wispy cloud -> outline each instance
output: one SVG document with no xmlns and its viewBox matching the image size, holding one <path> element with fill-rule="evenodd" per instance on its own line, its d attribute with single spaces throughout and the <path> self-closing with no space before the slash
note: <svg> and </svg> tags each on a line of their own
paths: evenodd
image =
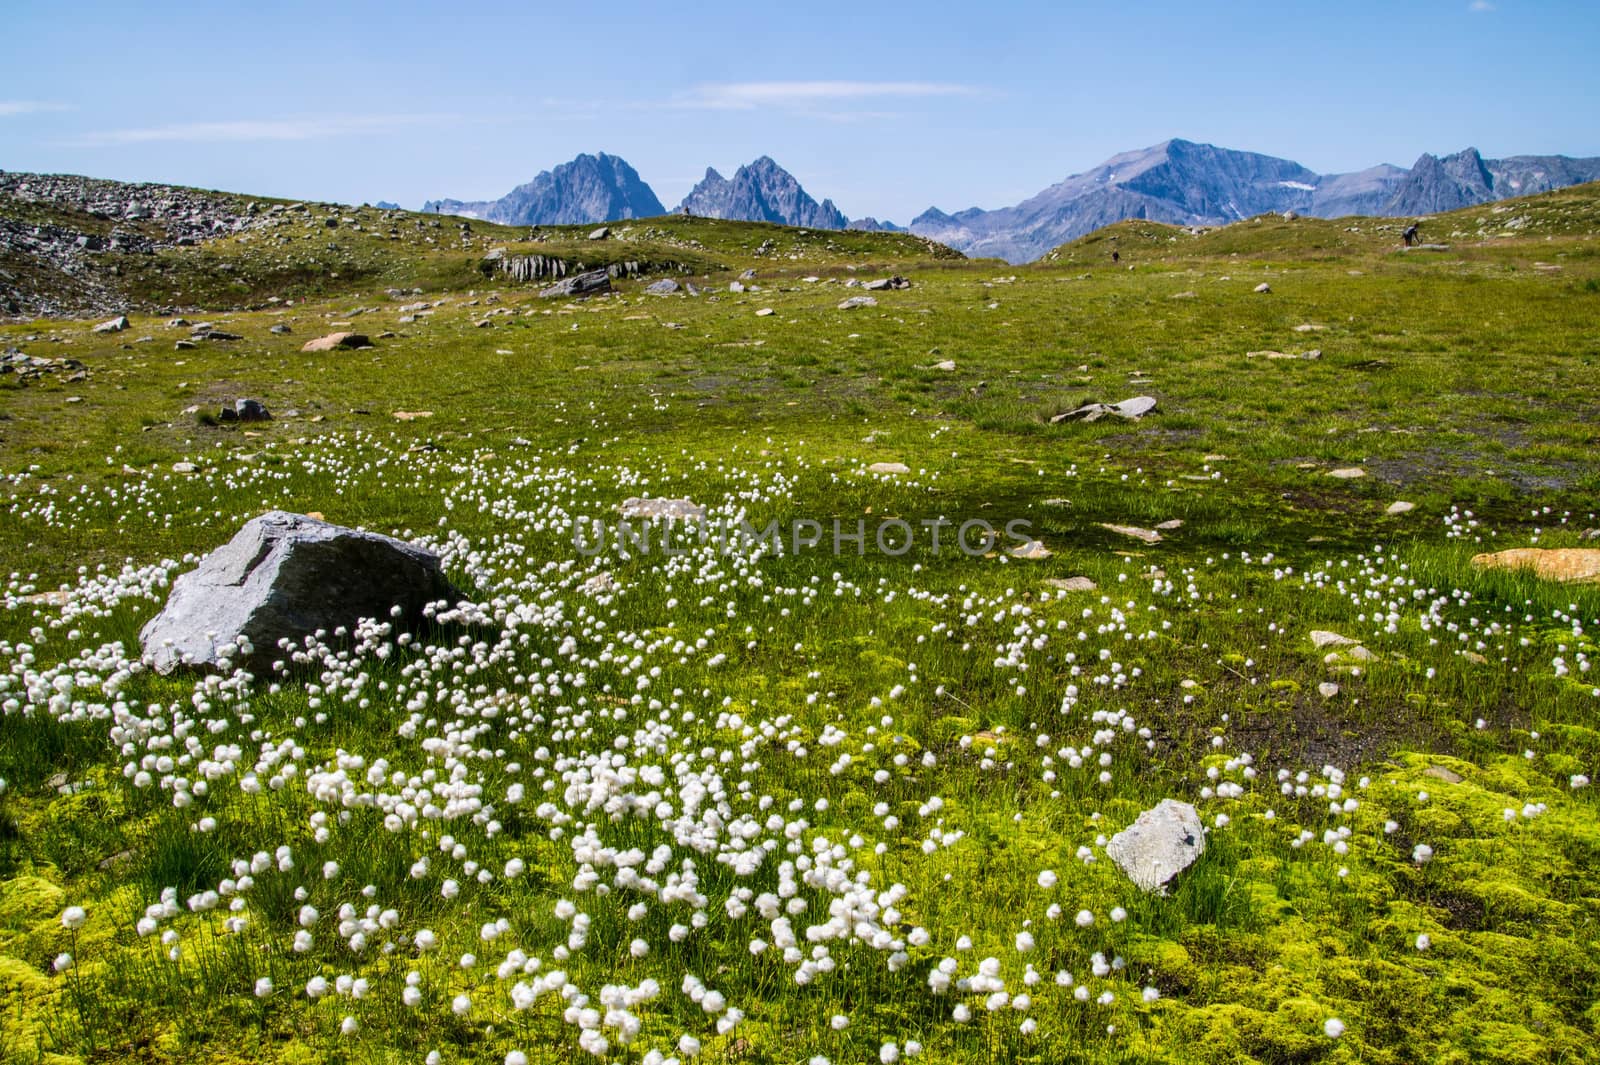
<svg viewBox="0 0 1600 1065">
<path fill-rule="evenodd" d="M 955 83 L 899 81 L 767 81 L 761 82 L 712 83 L 698 85 L 675 98 L 676 106 L 694 109 L 719 110 L 752 110 L 764 108 L 798 111 L 835 118 L 842 114 L 838 104 L 854 101 L 972 96 L 980 94 L 976 87 Z"/>
<path fill-rule="evenodd" d="M 44 113 L 60 112 L 73 110 L 72 105 L 56 102 L 21 100 L 0 100 L 0 117 Z"/>
<path fill-rule="evenodd" d="M 164 142 L 281 142 L 317 140 L 394 132 L 409 127 L 439 123 L 451 119 L 444 115 L 395 114 L 391 115 L 356 115 L 177 123 L 148 127 L 93 131 L 65 139 L 62 144 L 79 147 L 103 147 Z"/>
<path fill-rule="evenodd" d="M 1490 12 L 1495 10 L 1495 4 L 1488 0 L 1473 0 L 1468 6 L 1468 10 L 1472 12 Z"/>
</svg>

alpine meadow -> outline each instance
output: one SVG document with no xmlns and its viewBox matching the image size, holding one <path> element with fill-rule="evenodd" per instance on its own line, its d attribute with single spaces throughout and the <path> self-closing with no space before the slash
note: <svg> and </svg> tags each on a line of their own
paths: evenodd
<svg viewBox="0 0 1600 1065">
<path fill-rule="evenodd" d="M 1271 157 L 1174 139 L 1121 155 L 1009 208 L 854 221 L 765 154 L 660 197 L 620 156 L 583 153 L 504 196 L 372 205 L 124 178 L 108 153 L 96 178 L 7 169 L 0 182 L 0 1062 L 767 1065 L 874 1063 L 1547 1063 L 1600 1061 L 1600 323 L 1600 160 L 1474 151 L 1329 176 Z M 967 106 L 956 88 L 895 81 L 883 110 Z M 868 96 L 830 82 L 799 94 L 817 108 Z"/>
</svg>

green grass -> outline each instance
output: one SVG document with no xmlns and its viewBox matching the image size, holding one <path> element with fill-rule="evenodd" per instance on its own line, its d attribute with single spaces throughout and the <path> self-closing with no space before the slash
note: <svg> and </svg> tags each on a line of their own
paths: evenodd
<svg viewBox="0 0 1600 1065">
<path fill-rule="evenodd" d="M 1024 268 L 937 258 L 916 240 L 673 218 L 620 227 L 604 253 L 686 263 L 712 295 L 653 298 L 632 280 L 607 299 L 553 302 L 475 272 L 489 246 L 593 257 L 581 230 L 515 231 L 364 225 L 342 259 L 239 240 L 175 251 L 128 290 L 163 306 L 207 300 L 206 319 L 244 339 L 175 352 L 164 312 L 108 338 L 75 321 L 0 326 L 0 342 L 89 365 L 88 381 L 0 382 L 0 1022 L 0 1058 L 22 1061 L 444 1061 L 573 1060 L 579 1035 L 553 993 L 518 1011 L 495 969 L 514 945 L 599 1000 L 603 985 L 660 982 L 621 1061 L 698 1036 L 712 1062 L 866 1061 L 915 1039 L 927 1061 L 1534 1062 L 1596 1059 L 1600 838 L 1594 789 L 1571 785 L 1600 766 L 1595 673 L 1600 590 L 1474 569 L 1473 553 L 1513 546 L 1579 546 L 1600 521 L 1593 236 L 1600 190 L 1591 186 L 1425 222 L 1450 253 L 1399 253 L 1384 221 L 1252 221 L 1200 236 L 1129 222 Z M 385 658 L 345 651 L 239 690 L 198 677 L 109 676 L 164 598 L 166 577 L 271 506 L 437 542 L 490 621 L 436 628 Z M 753 520 L 1026 519 L 1055 555 L 1037 563 L 916 549 L 902 558 L 810 551 L 770 558 L 578 556 L 570 524 L 639 494 L 683 495 Z M 872 917 L 900 947 L 827 940 L 836 968 L 800 985 L 753 904 L 826 837 L 899 913 Z M 1210 831 L 1207 852 L 1166 897 L 1139 894 L 1096 842 L 1168 796 L 1196 803 Z M 629 889 L 575 891 L 583 826 L 614 849 L 672 847 L 658 880 L 692 860 L 707 924 L 674 941 L 696 907 Z M 775 851 L 748 876 L 685 844 L 649 812 L 658 800 L 683 808 L 689 772 L 712 773 L 723 825 L 750 814 Z M 493 810 L 391 829 L 380 808 L 307 790 L 341 755 L 357 792 L 437 794 L 454 773 Z M 968 977 L 987 956 L 1032 1008 L 986 1011 L 982 993 L 931 995 L 927 975 L 948 955 Z M 580 793 L 604 760 L 665 769 L 639 807 L 588 807 Z M 123 768 L 184 751 L 169 777 L 232 761 L 188 807 Z M 1142 393 L 1161 402 L 1142 422 L 1049 425 L 1051 413 Z M 186 905 L 266 854 L 238 914 Z M 848 281 L 895 272 L 914 280 L 868 309 L 837 311 Z M 342 904 L 393 912 L 358 955 L 335 929 Z M 681 989 L 688 972 L 746 1015 L 726 1034 Z M 302 354 L 299 345 L 344 323 L 377 338 L 373 350 Z M 273 422 L 231 427 L 202 417 L 241 395 L 267 402 Z M 841 889 L 800 881 L 799 949 Z M 1358 638 L 1377 660 L 1325 663 L 1311 629 Z M 308 979 L 368 979 L 368 996 L 306 997 Z M 1149 546 L 1101 526 L 1184 522 Z M 585 943 L 569 949 L 561 898 L 592 917 Z M 145 936 L 134 925 L 169 888 L 179 910 Z M 307 950 L 292 947 L 305 904 L 321 911 Z M 1076 574 L 1100 589 L 1058 596 L 1044 580 Z M 430 317 L 402 324 L 400 304 L 443 300 Z M 596 599 L 579 586 L 603 570 L 619 591 Z M 1320 360 L 1268 360 L 1249 351 L 1312 349 Z M 760 291 L 727 292 L 727 281 L 753 266 Z M 401 1001 L 409 972 L 420 973 L 420 1005 Z M 752 890 L 745 917 L 725 909 L 739 887 Z M 503 916 L 510 930 L 487 944 L 480 926 Z M 882 461 L 906 462 L 911 475 L 867 474 Z M 75 932 L 60 917 L 74 903 L 89 913 Z M 27 598 L 64 585 L 67 604 Z"/>
</svg>

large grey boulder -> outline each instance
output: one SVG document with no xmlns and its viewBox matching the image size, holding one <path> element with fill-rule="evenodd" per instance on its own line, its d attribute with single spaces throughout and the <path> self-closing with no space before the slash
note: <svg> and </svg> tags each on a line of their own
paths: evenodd
<svg viewBox="0 0 1600 1065">
<path fill-rule="evenodd" d="M 354 625 L 365 617 L 409 626 L 419 620 L 427 603 L 457 598 L 434 553 L 393 538 L 347 528 L 298 514 L 275 510 L 249 521 L 231 541 L 207 555 L 195 569 L 176 578 L 164 610 L 143 628 L 140 639 L 144 654 L 159 673 L 169 673 L 183 665 L 216 667 L 220 658 L 259 672 L 285 655 L 277 645 L 282 637 L 300 643 L 307 634 Z M 398 620 L 390 615 L 396 605 L 401 609 Z"/>
<path fill-rule="evenodd" d="M 539 292 L 540 297 L 577 297 L 612 292 L 609 273 L 604 268 L 568 277 L 556 284 L 546 287 Z"/>
<path fill-rule="evenodd" d="M 1204 829 L 1195 807 L 1190 804 L 1168 799 L 1141 814 L 1131 826 L 1112 837 L 1106 848 L 1109 857 L 1141 889 L 1148 892 L 1163 891 L 1165 885 L 1190 865 L 1205 851 Z"/>
</svg>

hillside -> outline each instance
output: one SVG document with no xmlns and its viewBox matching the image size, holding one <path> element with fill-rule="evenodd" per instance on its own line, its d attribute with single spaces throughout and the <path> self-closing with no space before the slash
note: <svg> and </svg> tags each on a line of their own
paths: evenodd
<svg viewBox="0 0 1600 1065">
<path fill-rule="evenodd" d="M 299 203 L 191 189 L 15 173 L 0 175 L 0 314 L 22 316 L 262 306 L 266 301 L 320 297 L 380 288 L 456 291 L 483 284 L 482 261 L 495 248 L 559 259 L 563 275 L 636 263 L 642 275 L 709 275 L 752 268 L 801 270 L 955 257 L 956 253 L 918 237 L 892 233 L 818 232 L 804 235 L 772 225 L 674 217 L 613 225 L 606 240 L 590 240 L 592 225 L 517 227 L 419 213 L 322 203 Z"/>
</svg>

